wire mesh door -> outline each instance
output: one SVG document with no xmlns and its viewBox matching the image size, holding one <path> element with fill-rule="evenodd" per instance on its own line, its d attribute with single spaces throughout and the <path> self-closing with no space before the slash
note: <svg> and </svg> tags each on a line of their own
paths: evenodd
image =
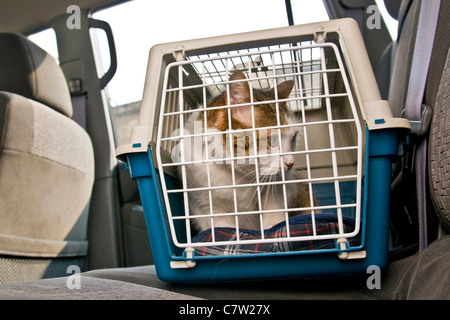
<svg viewBox="0 0 450 320">
<path fill-rule="evenodd" d="M 352 91 L 338 46 L 333 43 L 298 43 L 187 57 L 187 60 L 172 63 L 166 66 L 157 138 L 156 155 L 158 168 L 179 178 L 179 187 L 168 188 L 164 173 L 160 178 L 173 243 L 180 248 L 228 248 L 225 252 L 213 251 L 220 255 L 246 253 L 266 244 L 277 247 L 276 251 L 305 251 L 325 248 L 309 244 L 324 242 L 330 243 L 327 248 L 334 250 L 336 241 L 344 242 L 360 234 L 363 146 L 362 129 Z M 333 228 L 322 231 L 324 217 L 334 217 Z M 250 250 L 238 250 L 246 246 L 251 246 Z M 350 226 L 346 223 L 347 219 L 353 219 Z M 206 231 L 207 237 L 198 236 Z"/>
</svg>

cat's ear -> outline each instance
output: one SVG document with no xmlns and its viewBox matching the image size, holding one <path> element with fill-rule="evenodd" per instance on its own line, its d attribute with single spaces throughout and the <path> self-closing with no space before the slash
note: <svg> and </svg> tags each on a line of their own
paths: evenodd
<svg viewBox="0 0 450 320">
<path fill-rule="evenodd" d="M 287 80 L 289 81 L 285 81 L 277 85 L 278 100 L 279 99 L 287 99 L 289 96 L 293 88 L 295 82 L 292 80 Z M 275 95 L 274 88 L 271 89 L 274 97 Z"/>
<path fill-rule="evenodd" d="M 249 85 L 247 81 L 239 81 L 241 82 L 229 83 L 229 89 L 230 105 L 248 103 L 251 101 L 250 94 L 250 89 Z M 231 108 L 232 118 L 247 126 L 252 126 L 251 107 L 250 105 L 245 105 Z M 230 81 L 239 80 L 247 80 L 246 76 L 240 71 L 234 71 L 229 78 Z"/>
<path fill-rule="evenodd" d="M 235 104 L 246 103 L 250 102 L 250 89 L 249 85 L 247 81 L 242 81 L 229 84 L 229 88 L 230 104 Z M 240 71 L 234 71 L 229 78 L 229 81 L 242 80 L 247 80 L 246 76 Z"/>
</svg>

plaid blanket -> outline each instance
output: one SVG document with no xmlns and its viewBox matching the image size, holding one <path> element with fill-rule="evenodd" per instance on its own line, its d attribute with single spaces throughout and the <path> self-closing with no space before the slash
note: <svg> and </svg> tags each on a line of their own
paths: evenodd
<svg viewBox="0 0 450 320">
<path fill-rule="evenodd" d="M 195 248 L 198 256 L 236 255 L 243 254 L 268 253 L 279 252 L 330 249 L 335 248 L 336 239 L 307 240 L 263 243 L 237 244 L 220 245 L 220 241 L 232 241 L 237 239 L 236 229 L 232 228 L 215 228 L 215 241 L 214 245 Z M 313 235 L 313 228 L 310 214 L 308 214 L 294 216 L 289 219 L 289 229 L 291 237 L 309 236 Z M 316 235 L 335 234 L 339 234 L 339 228 L 336 214 L 330 213 L 320 213 L 315 216 Z M 287 233 L 286 222 L 281 222 L 273 227 L 264 231 L 265 239 L 273 239 L 286 238 Z M 261 232 L 253 230 L 239 229 L 239 239 L 244 240 L 250 240 L 261 239 Z M 206 230 L 197 235 L 193 238 L 193 242 L 212 242 L 212 236 L 211 230 Z M 353 232 L 355 222 L 353 218 L 343 216 L 343 228 L 345 233 Z M 361 238 L 359 233 L 357 236 L 349 239 L 350 246 L 355 246 L 361 244 Z"/>
</svg>

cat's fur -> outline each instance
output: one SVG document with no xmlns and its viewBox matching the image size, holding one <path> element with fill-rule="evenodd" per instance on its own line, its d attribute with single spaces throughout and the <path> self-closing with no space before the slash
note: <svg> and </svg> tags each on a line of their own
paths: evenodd
<svg viewBox="0 0 450 320">
<path fill-rule="evenodd" d="M 218 159 L 232 156 L 230 142 L 232 141 L 234 155 L 241 156 L 254 155 L 253 132 L 230 137 L 229 111 L 231 115 L 231 129 L 235 130 L 252 128 L 252 109 L 250 104 L 231 108 L 215 108 L 207 111 L 207 132 L 224 132 L 209 137 L 207 149 L 204 137 L 195 139 L 186 139 L 184 149 L 186 154 L 205 160 L 208 152 L 208 158 Z M 212 196 L 212 209 L 214 214 L 235 212 L 234 195 L 236 200 L 238 212 L 258 210 L 258 187 L 222 188 L 209 191 L 188 192 L 190 215 L 202 215 L 211 213 L 209 197 Z M 256 130 L 258 155 L 261 149 L 266 147 L 268 156 L 258 160 L 260 182 L 281 181 L 281 170 L 284 170 L 285 181 L 299 178 L 294 168 L 294 155 L 270 156 L 271 153 L 279 153 L 278 129 Z M 207 108 L 247 103 L 251 102 L 250 89 L 247 79 L 242 72 L 236 71 L 229 77 L 230 82 L 228 90 L 219 94 L 208 101 Z M 284 208 L 283 184 L 259 187 L 262 210 L 274 210 Z M 211 162 L 209 166 L 210 178 L 210 187 L 233 185 L 231 160 Z M 255 128 L 259 128 L 277 126 L 276 103 L 254 104 L 254 116 Z M 234 160 L 235 185 L 253 183 L 257 181 L 254 158 Z M 208 187 L 208 164 L 204 163 L 186 164 L 186 179 L 188 188 Z M 289 208 L 310 206 L 308 188 L 298 183 L 285 183 L 287 204 Z M 190 115 L 185 124 L 185 129 L 191 134 L 205 131 L 204 112 L 200 111 Z M 281 128 L 282 152 L 295 151 L 295 141 L 298 129 L 293 128 Z M 239 215 L 238 228 L 260 230 L 260 214 Z M 285 220 L 285 212 L 263 213 L 263 228 L 267 229 L 280 222 Z M 275 100 L 275 92 L 273 88 L 267 90 L 253 89 L 253 102 L 257 102 Z M 295 121 L 285 102 L 278 102 L 278 109 L 281 125 L 291 124 Z M 232 216 L 214 216 L 214 227 L 236 227 L 236 218 Z M 277 86 L 278 99 L 287 99 L 295 82 L 285 81 Z M 191 220 L 199 232 L 211 228 L 211 218 L 196 218 Z"/>
</svg>

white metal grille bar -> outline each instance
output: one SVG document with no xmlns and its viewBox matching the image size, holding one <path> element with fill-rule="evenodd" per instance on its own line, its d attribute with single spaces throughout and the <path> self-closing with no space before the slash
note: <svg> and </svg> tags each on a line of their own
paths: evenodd
<svg viewBox="0 0 450 320">
<path fill-rule="evenodd" d="M 228 162 L 232 163 L 236 160 L 250 160 L 267 157 L 269 155 L 260 155 L 255 155 L 241 156 L 217 158 L 206 160 L 197 160 L 183 161 L 171 163 L 167 163 L 161 164 L 161 167 L 170 167 L 189 164 L 194 164 L 218 162 Z M 312 149 L 308 151 L 303 150 L 297 151 L 278 153 L 271 153 L 270 156 L 294 155 L 310 154 L 317 153 L 323 153 L 341 151 L 358 150 L 358 146 L 350 146 L 348 147 L 338 147 L 323 149 Z"/>
<path fill-rule="evenodd" d="M 182 178 L 183 188 L 186 189 L 187 187 L 186 166 L 182 164 Z M 183 193 L 185 208 L 185 213 L 189 215 L 189 203 L 188 192 Z M 185 223 L 185 227 L 187 236 L 187 242 L 190 243 L 191 241 L 191 232 L 189 224 L 186 219 Z M 181 113 L 184 109 L 184 98 L 182 93 L 178 95 L 179 107 Z M 179 81 L 182 85 L 183 81 L 182 66 L 178 66 L 178 73 Z M 180 114 L 180 126 L 181 132 L 184 132 L 184 119 L 183 114 Z M 182 136 L 180 141 L 181 145 L 181 150 L 183 150 L 181 156 L 182 162 L 184 159 L 184 139 Z M 168 208 L 170 208 L 170 204 L 169 206 Z"/>
<path fill-rule="evenodd" d="M 327 95 L 318 95 L 309 97 L 297 98 L 280 99 L 278 102 L 286 102 L 302 100 L 315 99 L 320 99 L 333 98 L 344 97 L 349 96 L 345 93 L 339 93 L 331 94 Z M 182 114 L 188 114 L 198 112 L 196 108 L 191 110 L 185 110 L 178 112 L 169 112 L 162 115 L 164 116 L 168 116 Z M 226 108 L 231 108 L 245 106 L 249 106 L 252 104 L 248 103 L 241 103 L 243 104 L 227 105 Z M 253 105 L 258 105 L 268 103 L 274 103 L 277 101 L 273 100 L 268 100 L 270 101 L 258 102 L 254 102 Z M 219 106 L 217 107 L 211 107 L 207 109 L 209 110 L 213 110 L 224 109 L 224 106 Z"/>
<path fill-rule="evenodd" d="M 334 129 L 332 121 L 333 118 L 331 108 L 331 102 L 329 96 L 328 78 L 326 73 L 322 73 L 323 79 L 325 95 L 327 96 L 325 99 L 325 103 L 327 114 L 327 119 L 330 121 L 328 125 L 331 149 L 335 149 L 335 142 Z M 341 202 L 341 197 L 339 184 L 337 180 L 334 181 L 335 195 L 335 199 L 337 206 L 337 212 L 339 232 L 341 234 L 343 234 L 343 228 L 342 209 L 340 208 Z M 336 150 L 331 151 L 332 163 L 333 177 L 339 177 L 338 168 L 336 154 Z M 326 65 L 324 48 L 321 48 L 321 60 L 322 68 L 326 70 Z"/>
<path fill-rule="evenodd" d="M 309 71 L 301 72 L 294 72 L 281 75 L 265 76 L 257 79 L 260 80 L 269 80 L 279 78 L 293 77 L 297 76 L 314 75 L 322 73 L 336 73 L 340 71 L 339 69 L 328 69 L 326 70 Z M 216 86 L 225 85 L 231 82 L 227 80 L 223 80 L 212 84 L 198 84 L 188 85 L 184 87 L 174 87 L 166 90 L 166 92 L 173 92 L 186 90 L 191 89 L 196 89 L 205 87 L 207 88 L 212 86 L 212 85 Z M 303 99 L 310 99 L 315 96 L 306 97 Z"/>
<path fill-rule="evenodd" d="M 352 181 L 357 179 L 359 177 L 356 175 L 351 175 L 347 176 L 343 176 L 331 178 L 332 177 L 316 178 L 307 179 L 291 180 L 283 181 L 263 182 L 248 184 L 222 185 L 222 186 L 202 187 L 182 189 L 173 189 L 165 191 L 168 193 L 177 193 L 191 191 L 208 191 L 209 189 L 214 190 L 234 188 L 245 188 L 257 186 L 257 185 L 262 186 L 282 184 L 298 183 L 317 182 L 324 182 L 347 181 Z"/>
<path fill-rule="evenodd" d="M 245 133 L 250 131 L 265 130 L 271 130 L 281 128 L 300 127 L 313 126 L 333 123 L 337 124 L 342 123 L 355 123 L 355 120 L 351 119 L 337 119 L 333 120 L 317 121 L 307 123 L 303 123 L 289 124 L 277 126 L 269 126 L 262 128 L 241 129 L 237 129 L 233 130 L 233 134 L 240 133 Z M 173 135 L 170 137 L 161 138 L 161 141 L 172 140 L 177 140 L 183 137 L 192 137 L 220 135 L 225 133 L 222 131 L 217 131 L 213 132 L 197 133 L 178 135 Z M 195 111 L 198 112 L 199 110 Z"/>
<path fill-rule="evenodd" d="M 314 207 L 293 208 L 283 209 L 285 208 L 280 209 L 260 210 L 247 211 L 233 212 L 219 212 L 211 214 L 205 214 L 201 215 L 201 218 L 206 218 L 226 216 L 235 216 L 252 215 L 261 213 L 276 212 L 282 212 L 286 211 L 290 212 L 303 211 L 309 211 L 313 209 L 318 209 L 327 210 L 343 208 L 355 208 L 358 204 L 342 204 L 338 205 L 326 205 Z M 198 219 L 200 216 L 185 215 L 187 216 L 175 216 L 171 219 L 176 220 Z"/>
<path fill-rule="evenodd" d="M 303 138 L 305 151 L 306 161 L 306 168 L 307 176 L 308 180 L 312 179 L 311 175 L 310 156 L 310 151 L 309 147 L 307 130 L 306 119 L 305 104 L 305 100 L 301 99 L 301 117 L 303 125 L 302 127 L 303 131 Z M 314 237 L 317 233 L 315 219 L 315 212 L 314 205 L 311 209 L 311 218 L 313 230 Z M 297 82 L 299 87 L 300 97 L 303 98 L 304 91 L 302 82 L 301 78 L 296 77 Z M 309 199 L 311 204 L 315 203 L 312 190 L 312 182 L 308 181 L 308 188 L 310 191 Z M 300 56 L 296 60 L 300 71 L 301 51 L 296 51 L 295 54 Z M 313 86 L 311 82 L 311 88 Z"/>
<path fill-rule="evenodd" d="M 210 222 L 212 234 L 212 242 L 215 242 L 215 236 L 214 219 L 212 218 L 213 212 L 212 190 L 210 166 L 210 162 L 208 161 L 207 164 L 207 174 L 208 194 L 209 206 L 210 216 L 211 214 Z M 204 122 L 204 129 L 203 127 L 204 132 L 207 132 L 207 122 L 206 103 L 207 99 L 206 98 L 206 88 L 205 86 L 202 90 L 203 98 L 203 106 L 204 112 L 203 110 Z M 206 160 L 210 160 L 209 159 L 208 142 L 207 140 L 208 136 L 204 135 L 205 146 L 206 152 Z M 205 67 L 203 63 L 202 73 L 202 77 L 204 80 L 205 76 Z"/>
</svg>

